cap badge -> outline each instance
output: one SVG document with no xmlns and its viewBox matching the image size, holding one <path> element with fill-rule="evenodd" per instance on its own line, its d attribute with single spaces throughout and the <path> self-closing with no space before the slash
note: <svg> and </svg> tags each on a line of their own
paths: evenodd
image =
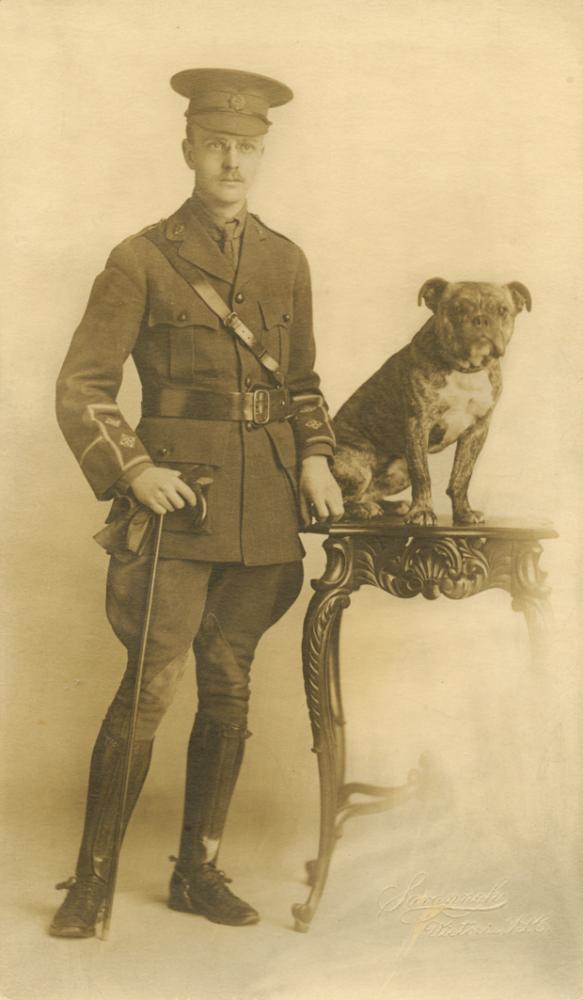
<svg viewBox="0 0 583 1000">
<path fill-rule="evenodd" d="M 229 99 L 229 105 L 233 110 L 238 111 L 243 110 L 246 106 L 246 100 L 244 96 L 240 94 L 232 94 Z"/>
</svg>

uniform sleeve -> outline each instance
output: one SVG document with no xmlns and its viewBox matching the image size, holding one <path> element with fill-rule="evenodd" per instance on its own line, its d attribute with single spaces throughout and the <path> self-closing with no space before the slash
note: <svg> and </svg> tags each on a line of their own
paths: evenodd
<svg viewBox="0 0 583 1000">
<path fill-rule="evenodd" d="M 294 289 L 293 320 L 290 335 L 290 362 L 287 382 L 295 405 L 295 414 L 291 420 L 298 454 L 300 461 L 312 455 L 334 456 L 335 440 L 326 402 L 320 388 L 320 379 L 314 370 L 315 354 L 315 344 L 313 332 L 311 284 L 309 269 L 305 255 L 301 250 Z"/>
<path fill-rule="evenodd" d="M 127 473 L 139 465 L 153 464 L 145 448 L 125 419 L 116 402 L 122 380 L 123 366 L 137 339 L 146 304 L 146 277 L 131 245 L 126 242 L 115 248 L 93 286 L 85 313 L 74 335 L 57 381 L 56 408 L 58 424 L 98 499 L 106 500 L 112 498 L 117 483 L 123 484 Z"/>
</svg>

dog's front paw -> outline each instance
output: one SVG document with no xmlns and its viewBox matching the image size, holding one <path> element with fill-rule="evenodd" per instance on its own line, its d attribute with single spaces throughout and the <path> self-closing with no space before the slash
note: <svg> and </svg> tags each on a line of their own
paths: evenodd
<svg viewBox="0 0 583 1000">
<path fill-rule="evenodd" d="M 362 500 L 364 501 L 352 502 L 347 501 L 345 504 L 345 519 L 352 520 L 367 520 L 384 515 L 383 509 L 375 502 L 371 500 Z"/>
<path fill-rule="evenodd" d="M 453 511 L 453 523 L 463 525 L 481 524 L 485 522 L 485 518 L 483 512 L 467 507 L 466 508 L 458 509 Z"/>
<path fill-rule="evenodd" d="M 403 517 L 410 512 L 411 504 L 407 501 L 391 501 L 382 499 L 380 504 L 383 512 L 386 515 Z"/>
<path fill-rule="evenodd" d="M 431 506 L 427 504 L 416 503 L 412 504 L 408 514 L 405 519 L 406 523 L 425 526 L 436 524 L 437 517 Z"/>
</svg>

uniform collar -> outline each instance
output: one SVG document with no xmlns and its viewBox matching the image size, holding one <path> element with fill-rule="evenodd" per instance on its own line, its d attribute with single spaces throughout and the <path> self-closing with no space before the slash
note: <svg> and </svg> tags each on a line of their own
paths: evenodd
<svg viewBox="0 0 583 1000">
<path fill-rule="evenodd" d="M 165 236 L 177 245 L 178 253 L 187 260 L 196 265 L 201 269 L 232 284 L 233 276 L 231 266 L 206 228 L 192 210 L 189 199 L 172 215 L 168 219 L 165 225 Z"/>
<path fill-rule="evenodd" d="M 247 208 L 244 204 L 240 211 L 229 220 L 220 220 L 203 201 L 195 190 L 189 202 L 189 206 L 193 213 L 205 228 L 216 241 L 222 239 L 224 232 L 224 221 L 237 223 L 233 230 L 232 238 L 240 238 L 245 227 L 247 216 Z"/>
<path fill-rule="evenodd" d="M 176 244 L 180 255 L 206 272 L 220 278 L 230 284 L 233 284 L 233 272 L 230 264 L 205 226 L 192 207 L 192 199 L 188 199 L 180 208 L 167 219 L 164 229 L 166 237 Z M 263 228 L 253 215 L 246 213 L 245 223 L 245 237 L 242 242 L 241 254 L 237 274 L 237 286 L 252 273 L 269 266 L 269 255 L 261 253 L 265 236 Z"/>
</svg>

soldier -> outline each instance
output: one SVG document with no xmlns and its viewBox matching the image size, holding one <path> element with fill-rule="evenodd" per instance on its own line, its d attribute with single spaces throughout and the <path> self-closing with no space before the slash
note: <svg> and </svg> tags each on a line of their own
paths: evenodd
<svg viewBox="0 0 583 1000">
<path fill-rule="evenodd" d="M 195 175 L 194 193 L 173 215 L 118 244 L 95 282 L 85 313 L 71 343 L 56 386 L 58 423 L 98 499 L 115 501 L 100 541 L 112 552 L 107 582 L 107 616 L 127 651 L 127 668 L 98 733 L 91 761 L 84 828 L 75 875 L 60 886 L 69 890 L 51 925 L 50 934 L 63 937 L 94 936 L 111 868 L 116 821 L 152 545 L 150 512 L 165 516 L 122 830 L 126 827 L 148 771 L 156 730 L 175 693 L 189 650 L 194 643 L 199 704 L 188 746 L 183 826 L 170 887 L 169 907 L 230 925 L 256 924 L 259 914 L 228 888 L 226 874 L 217 867 L 218 852 L 247 737 L 250 665 L 259 639 L 290 607 L 301 589 L 303 549 L 297 535 L 300 523 L 342 516 L 342 496 L 329 468 L 335 441 L 315 371 L 309 271 L 302 250 L 247 211 L 246 197 L 262 159 L 269 108 L 287 103 L 294 95 L 285 85 L 263 76 L 232 70 L 197 69 L 176 73 L 170 84 L 189 100 L 183 155 Z M 142 417 L 135 431 L 127 424 L 116 402 L 125 360 L 132 354 L 143 388 Z"/>
</svg>

